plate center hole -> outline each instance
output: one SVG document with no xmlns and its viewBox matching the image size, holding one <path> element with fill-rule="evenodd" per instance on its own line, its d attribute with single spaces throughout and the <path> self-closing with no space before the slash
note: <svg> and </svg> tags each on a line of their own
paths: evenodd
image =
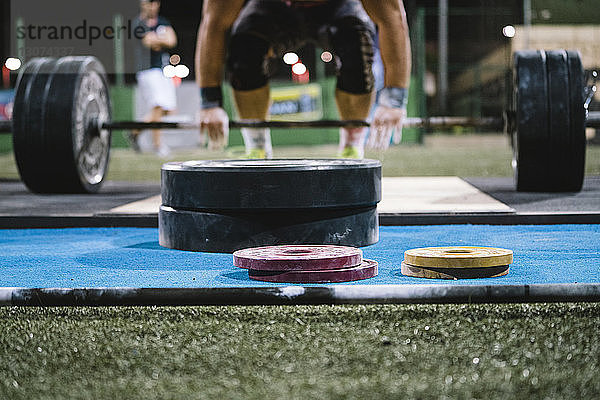
<svg viewBox="0 0 600 400">
<path fill-rule="evenodd" d="M 443 253 L 450 254 L 469 254 L 473 252 L 471 250 L 459 249 L 454 249 L 452 250 L 447 250 Z"/>
<path fill-rule="evenodd" d="M 285 250 L 284 253 L 287 254 L 308 254 L 312 252 L 310 250 L 296 249 L 291 249 L 289 250 Z"/>
</svg>

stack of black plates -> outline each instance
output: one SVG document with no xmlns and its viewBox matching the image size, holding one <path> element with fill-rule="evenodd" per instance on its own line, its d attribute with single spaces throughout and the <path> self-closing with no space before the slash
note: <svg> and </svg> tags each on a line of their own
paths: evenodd
<svg viewBox="0 0 600 400">
<path fill-rule="evenodd" d="M 159 214 L 159 241 L 162 246 L 181 250 L 215 252 L 231 252 L 244 248 L 269 245 L 294 244 L 334 244 L 359 247 L 378 242 L 377 204 L 381 199 L 381 164 L 375 160 L 319 159 L 276 159 L 272 160 L 217 160 L 168 163 L 162 166 L 162 204 Z"/>
</svg>

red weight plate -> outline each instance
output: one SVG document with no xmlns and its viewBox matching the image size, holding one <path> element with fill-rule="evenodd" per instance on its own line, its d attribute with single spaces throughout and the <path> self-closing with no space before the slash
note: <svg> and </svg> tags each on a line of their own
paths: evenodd
<svg viewBox="0 0 600 400">
<path fill-rule="evenodd" d="M 313 271 L 318 270 L 328 270 L 341 269 L 360 265 L 362 261 L 362 251 L 357 248 L 347 246 L 327 245 L 284 245 L 280 246 L 271 246 L 257 247 L 239 250 L 233 253 L 234 265 L 238 267 L 260 271 L 276 271 L 307 270 Z"/>
<path fill-rule="evenodd" d="M 304 283 L 308 284 L 317 283 L 327 283 L 346 282 L 367 279 L 376 276 L 378 272 L 378 262 L 366 259 L 358 266 L 334 270 L 276 271 L 270 271 L 248 270 L 250 278 L 255 280 L 278 283 Z"/>
</svg>

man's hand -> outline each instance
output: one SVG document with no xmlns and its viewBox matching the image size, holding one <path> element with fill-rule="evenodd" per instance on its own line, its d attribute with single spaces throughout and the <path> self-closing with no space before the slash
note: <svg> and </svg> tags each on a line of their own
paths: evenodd
<svg viewBox="0 0 600 400">
<path fill-rule="evenodd" d="M 161 47 L 161 42 L 158 36 L 155 32 L 150 31 L 145 34 L 142 40 L 142 44 L 146 47 L 151 49 L 155 51 L 160 51 Z"/>
<path fill-rule="evenodd" d="M 227 114 L 223 108 L 219 107 L 212 107 L 214 108 L 201 109 L 199 113 L 200 129 L 201 134 L 207 131 L 208 137 L 208 147 L 212 150 L 221 150 L 228 144 L 229 128 L 229 119 Z"/>
<path fill-rule="evenodd" d="M 406 114 L 406 110 L 403 108 L 388 107 L 383 105 L 378 105 L 375 111 L 372 123 L 371 124 L 369 136 L 367 143 L 367 147 L 379 150 L 386 150 L 389 146 L 393 134 L 395 143 L 400 141 L 402 134 L 402 124 Z"/>
</svg>

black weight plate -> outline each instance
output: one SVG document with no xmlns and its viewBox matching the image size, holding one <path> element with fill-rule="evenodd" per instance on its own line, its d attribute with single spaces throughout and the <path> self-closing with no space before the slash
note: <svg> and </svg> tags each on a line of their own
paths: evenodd
<svg viewBox="0 0 600 400">
<path fill-rule="evenodd" d="M 257 213 L 247 212 L 209 212 L 178 210 L 162 205 L 159 212 L 159 242 L 161 246 L 180 250 L 230 253 L 243 248 L 274 245 L 307 244 L 329 244 L 359 247 L 376 243 L 378 239 L 378 220 L 376 206 L 352 209 L 304 209 L 269 211 Z"/>
<path fill-rule="evenodd" d="M 583 101 L 583 72 L 578 54 L 561 50 L 555 51 L 525 51 L 515 53 L 515 94 L 516 128 L 514 146 L 514 162 L 517 191 L 554 192 L 580 191 L 583 182 L 585 155 L 585 137 Z"/>
<path fill-rule="evenodd" d="M 371 206 L 377 204 L 381 199 L 381 163 L 375 160 L 323 159 L 275 159 L 273 160 L 217 160 L 168 163 L 163 165 L 161 189 L 163 204 L 174 208 L 196 210 L 214 209 L 225 210 L 259 209 L 322 208 L 341 208 Z"/>
<path fill-rule="evenodd" d="M 29 182 L 40 180 L 48 182 L 52 179 L 46 168 L 40 168 L 38 164 L 48 162 L 46 149 L 46 137 L 44 127 L 44 106 L 46 99 L 46 85 L 52 74 L 56 60 L 51 58 L 35 58 L 22 67 L 18 77 L 15 92 L 13 115 L 13 149 L 18 170 L 22 180 L 29 186 Z"/>
<path fill-rule="evenodd" d="M 569 74 L 567 62 L 567 53 L 563 50 L 546 51 L 546 60 L 548 87 L 548 99 L 549 137 L 546 144 L 548 157 L 546 162 L 548 181 L 554 191 L 568 183 L 564 179 L 569 180 L 570 143 L 570 103 L 568 94 L 570 89 L 569 84 Z M 540 188 L 541 191 L 550 191 L 550 188 Z"/>
<path fill-rule="evenodd" d="M 513 142 L 513 165 L 517 189 L 519 191 L 528 191 L 537 190 L 547 184 L 548 177 L 546 178 L 548 162 L 547 143 L 549 139 L 548 116 L 548 93 L 545 56 L 544 51 L 515 51 L 514 58 L 514 99 L 515 121 L 515 136 Z"/>
<path fill-rule="evenodd" d="M 110 120 L 110 105 L 107 82 L 104 69 L 97 59 L 87 56 L 81 57 L 66 57 L 56 60 L 48 59 L 31 61 L 26 66 L 19 81 L 27 83 L 27 90 L 17 90 L 15 104 L 26 103 L 26 107 L 16 107 L 15 112 L 15 144 L 21 140 L 17 137 L 27 138 L 20 145 L 15 145 L 15 155 L 23 181 L 31 191 L 42 193 L 96 192 L 103 181 L 107 169 L 110 144 L 110 131 L 98 129 L 99 124 Z M 41 65 L 38 69 L 27 67 L 30 65 Z"/>
<path fill-rule="evenodd" d="M 565 183 L 565 191 L 580 191 L 582 187 L 585 173 L 585 163 L 586 145 L 585 128 L 586 118 L 584 104 L 584 71 L 579 52 L 575 51 L 567 51 L 567 58 L 569 78 L 569 103 L 570 125 L 569 152 L 570 158 L 565 165 L 566 177 L 562 179 Z"/>
<path fill-rule="evenodd" d="M 62 153 L 64 157 L 61 170 L 65 174 L 64 184 L 55 188 L 52 192 L 97 192 L 103 182 L 108 165 L 111 135 L 109 130 L 98 129 L 101 123 L 111 120 L 111 111 L 106 74 L 102 64 L 94 57 L 63 57 L 56 62 L 59 68 L 49 90 L 51 100 L 47 106 L 51 120 L 47 123 L 51 133 L 56 139 L 52 141 L 57 155 Z M 62 101 L 61 97 L 70 101 Z"/>
</svg>

